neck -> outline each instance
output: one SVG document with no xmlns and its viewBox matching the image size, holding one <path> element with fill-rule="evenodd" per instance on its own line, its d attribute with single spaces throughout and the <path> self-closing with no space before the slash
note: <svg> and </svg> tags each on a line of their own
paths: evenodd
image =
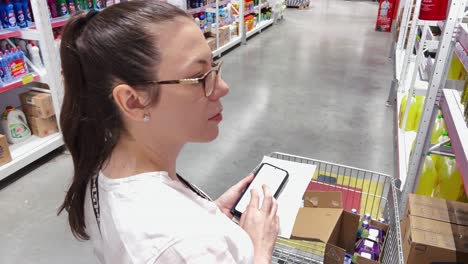
<svg viewBox="0 0 468 264">
<path fill-rule="evenodd" d="M 173 180 L 178 180 L 176 173 L 176 160 L 184 144 L 175 144 L 164 141 L 158 142 L 148 146 L 144 141 L 136 139 L 127 134 L 123 134 L 116 146 L 104 169 L 104 174 L 111 178 L 122 178 L 147 172 L 158 171 L 166 171 Z"/>
</svg>

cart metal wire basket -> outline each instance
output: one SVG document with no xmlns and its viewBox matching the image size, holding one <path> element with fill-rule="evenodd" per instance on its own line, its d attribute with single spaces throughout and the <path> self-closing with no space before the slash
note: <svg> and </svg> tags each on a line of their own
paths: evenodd
<svg viewBox="0 0 468 264">
<path fill-rule="evenodd" d="M 278 159 L 287 160 L 293 162 L 312 164 L 318 167 L 308 188 L 326 191 L 341 191 L 343 199 L 343 207 L 346 209 L 353 208 L 358 210 L 360 214 L 370 213 L 373 219 L 384 218 L 390 227 L 387 235 L 381 263 L 388 264 L 404 264 L 403 258 L 398 201 L 399 191 L 395 185 L 395 181 L 391 176 L 375 172 L 292 155 L 281 153 L 274 153 L 269 156 Z M 323 263 L 324 256 L 325 244 L 320 242 L 313 242 L 279 238 L 274 249 L 272 263 L 284 264 L 289 263 Z"/>
</svg>

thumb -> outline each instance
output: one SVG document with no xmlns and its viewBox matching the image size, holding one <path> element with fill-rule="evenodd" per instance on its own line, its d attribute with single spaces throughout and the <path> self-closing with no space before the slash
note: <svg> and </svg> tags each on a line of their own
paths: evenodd
<svg viewBox="0 0 468 264">
<path fill-rule="evenodd" d="M 240 181 L 235 185 L 232 187 L 235 188 L 237 190 L 241 191 L 247 187 L 252 181 L 254 177 L 254 174 L 251 174 L 249 175 Z"/>
</svg>

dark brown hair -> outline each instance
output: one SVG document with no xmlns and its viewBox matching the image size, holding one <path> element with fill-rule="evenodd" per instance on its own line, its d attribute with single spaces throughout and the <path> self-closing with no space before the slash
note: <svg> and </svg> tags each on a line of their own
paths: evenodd
<svg viewBox="0 0 468 264">
<path fill-rule="evenodd" d="M 59 214 L 65 209 L 68 213 L 68 218 L 71 229 L 76 238 L 85 240 L 89 239 L 86 229 L 84 217 L 84 204 L 87 186 L 91 177 L 96 175 L 113 150 L 124 127 L 119 111 L 112 99 L 112 88 L 119 83 L 142 83 L 157 80 L 156 70 L 160 60 L 160 54 L 156 42 L 161 41 L 155 33 L 154 25 L 161 25 L 166 22 L 172 21 L 178 17 L 189 17 L 185 11 L 166 3 L 153 0 L 137 0 L 114 5 L 96 14 L 79 13 L 71 17 L 63 31 L 60 50 L 65 90 L 60 120 L 64 141 L 72 156 L 74 167 L 74 176 L 63 203 L 59 209 Z M 154 85 L 147 86 L 132 86 L 140 90 L 145 90 L 157 97 Z"/>
</svg>

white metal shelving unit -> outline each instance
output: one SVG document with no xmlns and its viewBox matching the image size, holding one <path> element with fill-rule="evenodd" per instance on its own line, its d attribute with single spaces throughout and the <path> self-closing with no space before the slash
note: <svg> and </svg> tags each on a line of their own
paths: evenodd
<svg viewBox="0 0 468 264">
<path fill-rule="evenodd" d="M 456 103 L 456 91 L 444 89 L 447 84 L 447 72 L 454 49 L 460 56 L 467 55 L 463 48 L 456 48 L 461 44 L 455 44 L 456 33 L 464 15 L 466 0 L 451 0 L 446 21 L 423 21 L 418 19 L 421 0 L 416 0 L 413 16 L 410 15 L 413 0 L 407 0 L 402 12 L 402 23 L 393 55 L 395 66 L 394 78 L 390 91 L 388 103 L 396 102 L 396 115 L 398 115 L 402 98 L 406 93 L 409 98 L 414 95 L 425 95 L 425 100 L 418 132 L 408 132 L 398 128 L 399 121 L 396 117 L 396 141 L 398 145 L 397 163 L 398 167 L 398 174 L 402 184 L 401 209 L 403 213 L 406 207 L 408 194 L 414 192 L 418 185 L 424 157 L 427 152 L 435 153 L 439 150 L 429 144 L 433 125 L 439 105 L 442 109 L 447 125 L 452 142 L 453 150 L 459 167 L 464 170 L 465 174 L 468 172 L 467 151 L 468 132 L 466 132 L 466 125 L 459 120 L 464 118 L 460 112 L 460 107 Z M 438 26 L 442 32 L 439 40 L 435 40 L 429 26 Z M 425 58 L 423 54 L 425 50 L 436 50 L 436 59 Z M 416 41 L 416 35 L 417 29 L 422 27 L 422 34 L 420 41 Z M 405 124 L 407 118 L 409 105 L 407 105 L 403 120 Z M 422 81 L 421 76 L 427 74 L 428 81 Z M 413 142 L 414 146 L 413 153 L 410 154 Z M 416 54 L 413 54 L 413 47 L 416 47 Z M 468 34 L 466 34 L 466 42 L 468 45 Z M 409 29 L 408 39 L 405 38 Z M 468 175 L 462 176 L 468 180 Z"/>
<path fill-rule="evenodd" d="M 27 29 L 19 30 L 7 30 L 5 29 L 0 31 L 0 39 L 19 38 L 38 41 L 40 46 L 44 64 L 44 68 L 37 67 L 29 62 L 28 66 L 36 71 L 30 75 L 0 88 L 0 98 L 6 94 L 32 81 L 37 81 L 48 84 L 49 89 L 58 121 L 59 120 L 60 110 L 63 94 L 63 85 L 61 79 L 60 66 L 53 36 L 52 27 L 57 27 L 66 23 L 66 18 L 57 19 L 51 22 L 48 14 L 46 1 L 40 0 L 31 0 L 31 5 L 35 20 L 35 23 Z M 12 161 L 4 165 L 0 166 L 0 180 L 5 178 L 21 169 L 50 152 L 63 145 L 61 133 L 57 133 L 44 138 L 33 136 L 25 142 L 10 145 L 10 151 L 12 155 Z"/>
</svg>

